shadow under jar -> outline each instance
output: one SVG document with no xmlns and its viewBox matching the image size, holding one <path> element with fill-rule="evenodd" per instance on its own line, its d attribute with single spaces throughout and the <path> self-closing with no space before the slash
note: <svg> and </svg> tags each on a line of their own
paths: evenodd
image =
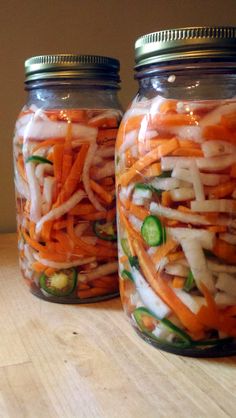
<svg viewBox="0 0 236 418">
<path fill-rule="evenodd" d="M 49 301 L 67 303 L 83 303 L 107 299 L 118 295 L 116 224 L 114 166 L 114 146 L 118 127 L 122 114 L 117 95 L 119 83 L 119 61 L 110 57 L 79 55 L 51 55 L 31 58 L 25 62 L 26 78 L 25 84 L 28 95 L 27 102 L 17 118 L 14 139 L 14 161 L 20 267 L 24 278 L 33 294 Z"/>
<path fill-rule="evenodd" d="M 138 39 L 135 45 L 136 57 L 136 78 L 139 83 L 139 90 L 122 120 L 116 141 L 116 173 L 120 286 L 121 297 L 124 309 L 137 333 L 153 346 L 177 354 L 200 357 L 222 356 L 236 354 L 236 125 L 236 28 L 227 27 L 207 28 L 190 28 L 162 31 L 146 35 Z"/>
</svg>

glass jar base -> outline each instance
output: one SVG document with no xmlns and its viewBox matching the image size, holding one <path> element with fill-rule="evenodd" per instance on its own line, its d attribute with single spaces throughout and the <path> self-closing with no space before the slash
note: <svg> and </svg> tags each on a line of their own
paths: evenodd
<svg viewBox="0 0 236 418">
<path fill-rule="evenodd" d="M 101 296 L 92 297 L 88 298 L 80 299 L 77 297 L 72 296 L 62 297 L 52 296 L 54 295 L 45 296 L 40 290 L 40 289 L 31 288 L 30 291 L 33 295 L 39 298 L 49 302 L 65 304 L 84 304 L 91 303 L 100 302 L 119 297 L 119 292 L 116 292 L 112 294 L 109 294 Z"/>
<path fill-rule="evenodd" d="M 211 347 L 202 349 L 190 348 L 185 348 L 173 347 L 167 343 L 167 344 L 162 343 L 158 343 L 158 342 L 145 335 L 138 329 L 134 327 L 135 332 L 146 342 L 154 347 L 163 351 L 168 352 L 173 354 L 187 357 L 202 358 L 212 358 L 233 356 L 236 355 L 236 341 L 230 342 L 232 343 L 222 344 L 218 347 Z"/>
</svg>

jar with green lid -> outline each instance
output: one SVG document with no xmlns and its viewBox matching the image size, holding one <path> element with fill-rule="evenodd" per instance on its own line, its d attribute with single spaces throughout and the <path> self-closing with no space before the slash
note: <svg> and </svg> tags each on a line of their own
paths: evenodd
<svg viewBox="0 0 236 418">
<path fill-rule="evenodd" d="M 203 357 L 232 355 L 236 353 L 236 126 L 236 27 L 194 27 L 166 30 L 144 35 L 137 40 L 135 46 L 136 67 L 135 76 L 139 84 L 139 90 L 122 120 L 118 133 L 116 145 L 116 177 L 118 220 L 118 238 L 120 289 L 123 306 L 134 328 L 141 337 L 155 347 L 180 355 Z"/>
<path fill-rule="evenodd" d="M 87 55 L 58 54 L 32 57 L 25 62 L 27 101 L 17 118 L 13 143 L 19 253 L 20 267 L 25 281 L 33 294 L 49 301 L 67 303 L 83 303 L 107 299 L 118 295 L 115 192 L 114 161 L 114 147 L 117 130 L 122 114 L 117 94 L 119 87 L 119 61 L 110 57 Z"/>
</svg>

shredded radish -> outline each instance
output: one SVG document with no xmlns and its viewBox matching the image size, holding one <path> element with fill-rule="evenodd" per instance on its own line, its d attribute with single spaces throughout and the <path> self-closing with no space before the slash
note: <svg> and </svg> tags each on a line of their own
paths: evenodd
<svg viewBox="0 0 236 418">
<path fill-rule="evenodd" d="M 236 159 L 236 154 L 232 154 L 220 157 L 220 156 L 208 158 L 178 157 L 165 157 L 161 158 L 161 166 L 163 171 L 168 171 L 174 169 L 178 162 L 183 168 L 190 168 L 192 161 L 196 161 L 197 167 L 201 170 L 205 170 L 210 172 L 212 171 L 223 170 L 230 167 L 234 163 Z"/>
<path fill-rule="evenodd" d="M 44 177 L 45 173 L 48 174 L 53 174 L 54 172 L 53 166 L 49 164 L 45 163 L 41 163 L 43 164 L 38 164 L 36 168 L 35 169 L 35 174 L 38 179 L 40 185 L 43 185 L 44 181 Z"/>
<path fill-rule="evenodd" d="M 220 156 L 234 153 L 235 155 L 236 153 L 236 146 L 235 146 L 229 142 L 225 141 L 221 141 L 217 140 L 218 141 L 210 140 L 212 141 L 207 141 L 203 143 L 201 147 L 205 157 L 209 157 Z"/>
<path fill-rule="evenodd" d="M 98 149 L 96 154 L 104 158 L 110 157 L 114 157 L 114 147 L 100 147 L 102 148 Z"/>
<path fill-rule="evenodd" d="M 195 197 L 197 201 L 201 201 L 205 200 L 205 195 L 203 186 L 199 170 L 195 161 L 192 161 L 190 165 L 190 171 L 194 189 L 195 195 Z"/>
<path fill-rule="evenodd" d="M 96 260 L 96 257 L 78 258 L 78 260 L 69 262 L 55 262 L 51 260 L 45 259 L 42 257 L 41 257 L 36 253 L 34 253 L 34 258 L 42 264 L 48 267 L 59 269 L 65 269 L 78 266 L 82 266 L 86 264 L 90 263 Z"/>
<path fill-rule="evenodd" d="M 222 308 L 224 307 L 236 305 L 236 296 L 232 296 L 224 292 L 217 292 L 215 296 L 215 301 L 216 305 L 220 306 Z"/>
<path fill-rule="evenodd" d="M 203 117 L 199 123 L 199 124 L 202 128 L 209 125 L 215 125 L 219 123 L 223 115 L 231 113 L 236 111 L 236 103 L 232 103 L 228 102 L 229 103 L 224 104 L 221 106 L 219 106 L 213 110 L 214 111 L 208 113 L 205 117 Z"/>
<path fill-rule="evenodd" d="M 157 178 L 151 181 L 151 184 L 154 188 L 164 190 L 172 190 L 177 188 L 181 186 L 181 185 L 180 181 L 171 177 L 170 178 L 166 177 L 168 178 Z"/>
<path fill-rule="evenodd" d="M 77 204 L 85 197 L 85 195 L 84 191 L 80 190 L 79 190 L 73 194 L 69 199 L 61 205 L 55 208 L 54 208 L 42 217 L 36 224 L 36 233 L 39 234 L 45 222 L 56 219 L 60 218 L 62 216 L 70 210 Z"/>
<path fill-rule="evenodd" d="M 180 243 L 185 239 L 192 240 L 199 242 L 202 247 L 207 250 L 212 250 L 215 242 L 215 234 L 212 232 L 203 229 L 187 228 L 181 228 L 175 227 L 177 228 L 167 228 L 167 234 L 173 238 L 175 240 Z"/>
<path fill-rule="evenodd" d="M 135 230 L 140 231 L 142 226 L 142 221 L 141 221 L 136 217 L 135 216 L 130 214 L 129 216 L 129 220 L 131 224 L 132 224 L 135 229 Z"/>
<path fill-rule="evenodd" d="M 134 267 L 130 270 L 132 271 L 132 276 L 134 279 L 137 291 L 143 303 L 155 314 L 161 319 L 165 317 L 169 314 L 170 310 L 168 306 L 159 298 L 148 284 L 140 272 Z"/>
<path fill-rule="evenodd" d="M 234 213 L 236 210 L 236 202 L 235 200 L 225 199 L 213 199 L 209 200 L 206 200 L 201 202 L 197 201 L 191 201 L 191 210 L 192 210 L 196 212 L 215 212 Z"/>
<path fill-rule="evenodd" d="M 214 273 L 223 273 L 236 274 L 236 266 L 223 264 L 218 262 L 217 261 L 217 260 L 214 261 L 210 259 L 207 259 L 207 264 L 209 269 Z"/>
<path fill-rule="evenodd" d="M 42 211 L 44 215 L 48 212 L 50 211 L 52 205 L 53 197 L 53 191 L 56 183 L 56 179 L 53 177 L 49 177 L 49 176 L 44 178 L 43 187 L 42 202 L 43 200 L 42 207 Z"/>
<path fill-rule="evenodd" d="M 204 217 L 200 215 L 197 215 L 189 213 L 184 213 L 174 209 L 168 208 L 154 202 L 151 202 L 150 207 L 150 209 L 151 213 L 166 217 L 166 218 L 180 221 L 184 223 L 191 223 L 195 225 L 208 225 L 210 224 L 208 220 Z"/>
<path fill-rule="evenodd" d="M 39 182 L 38 181 L 35 175 L 35 167 L 33 163 L 29 162 L 25 165 L 25 170 L 29 186 L 30 196 L 30 217 L 33 222 L 38 222 L 41 216 L 41 211 L 42 199 Z"/>
<path fill-rule="evenodd" d="M 191 188 L 183 188 L 185 187 L 176 189 L 170 191 L 171 200 L 174 202 L 178 202 L 183 201 L 190 200 L 195 198 L 195 193 L 193 189 Z"/>
<path fill-rule="evenodd" d="M 98 180 L 102 179 L 106 177 L 114 176 L 115 172 L 115 168 L 114 161 L 110 161 L 106 163 L 105 163 L 103 167 L 102 168 L 98 168 L 92 177 L 96 180 Z"/>
<path fill-rule="evenodd" d="M 169 263 L 165 265 L 164 269 L 167 274 L 177 276 L 183 277 L 187 277 L 187 276 L 189 272 L 189 268 L 183 265 L 176 262 L 177 263 Z"/>
<path fill-rule="evenodd" d="M 80 282 L 84 282 L 86 283 L 92 280 L 111 274 L 116 273 L 118 269 L 118 262 L 112 262 L 105 264 L 101 265 L 98 267 L 97 268 L 85 273 L 79 273 L 78 276 L 78 281 Z"/>
<path fill-rule="evenodd" d="M 205 300 L 203 297 L 197 296 L 193 296 L 184 291 L 180 289 L 173 289 L 175 293 L 178 297 L 192 312 L 196 314 L 202 306 L 206 304 Z"/>
<path fill-rule="evenodd" d="M 235 296 L 236 298 L 236 276 L 233 276 L 227 273 L 219 273 L 218 278 L 216 282 L 216 288 L 220 290 L 225 292 L 231 296 Z"/>
<path fill-rule="evenodd" d="M 93 204 L 96 209 L 100 211 L 104 211 L 105 210 L 103 206 L 100 203 L 93 192 L 90 186 L 90 175 L 89 173 L 92 162 L 98 147 L 96 143 L 92 143 L 89 148 L 85 161 L 82 176 L 82 178 L 85 190 L 91 203 Z"/>
<path fill-rule="evenodd" d="M 203 185 L 208 186 L 215 186 L 222 183 L 226 182 L 230 179 L 230 175 L 218 174 L 201 173 L 199 171 L 200 179 Z M 193 180 L 189 169 L 185 168 L 181 168 L 179 164 L 178 163 L 174 169 L 173 170 L 171 176 L 180 180 L 191 182 L 193 185 Z"/>
<path fill-rule="evenodd" d="M 119 152 L 122 153 L 123 153 L 137 142 L 138 130 L 133 130 L 126 134 L 126 135 L 125 139 L 120 148 Z"/>
</svg>

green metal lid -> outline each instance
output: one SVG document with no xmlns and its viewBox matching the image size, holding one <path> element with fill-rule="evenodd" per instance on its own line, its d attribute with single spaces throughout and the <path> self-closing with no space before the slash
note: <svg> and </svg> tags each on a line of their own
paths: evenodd
<svg viewBox="0 0 236 418">
<path fill-rule="evenodd" d="M 225 60 L 227 59 L 236 60 L 236 27 L 190 27 L 188 28 L 181 28 L 165 30 L 147 34 L 137 39 L 135 46 L 135 51 L 136 69 L 145 66 L 157 63 L 162 63 L 176 61 L 180 61 L 192 59 L 196 60 L 209 59 L 220 59 Z"/>
<path fill-rule="evenodd" d="M 119 74 L 120 65 L 118 60 L 110 57 L 93 55 L 62 54 L 61 54 L 54 55 L 44 55 L 32 57 L 25 61 L 25 66 L 26 82 L 27 82 L 45 79 L 82 79 L 95 79 L 119 82 L 120 81 Z"/>
</svg>

